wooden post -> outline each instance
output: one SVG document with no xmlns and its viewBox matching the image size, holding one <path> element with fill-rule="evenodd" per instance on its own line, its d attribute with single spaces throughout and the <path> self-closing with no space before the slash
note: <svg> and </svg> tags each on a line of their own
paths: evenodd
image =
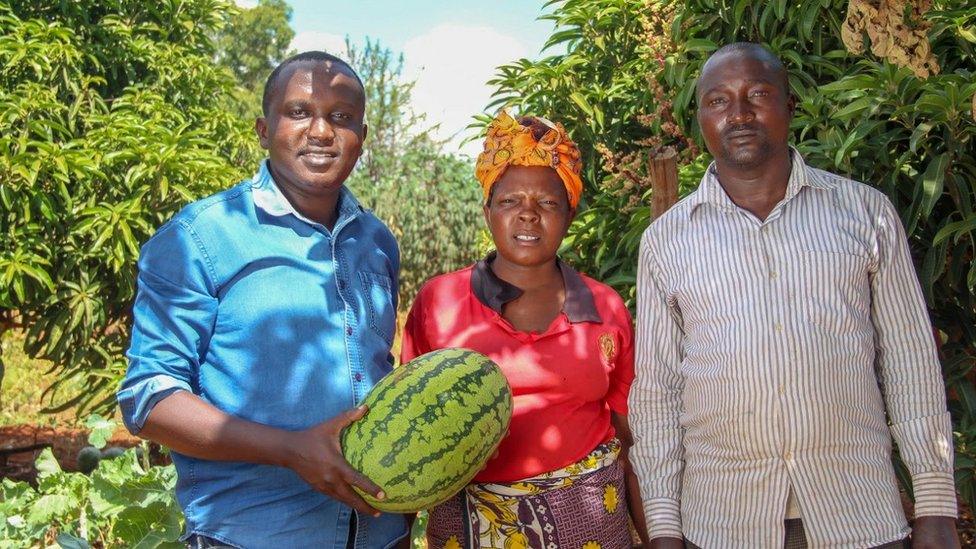
<svg viewBox="0 0 976 549">
<path fill-rule="evenodd" d="M 652 188 L 652 219 L 658 218 L 678 201 L 678 184 L 677 151 L 672 147 L 667 147 L 660 151 L 652 152 L 649 159 L 649 172 Z"/>
</svg>

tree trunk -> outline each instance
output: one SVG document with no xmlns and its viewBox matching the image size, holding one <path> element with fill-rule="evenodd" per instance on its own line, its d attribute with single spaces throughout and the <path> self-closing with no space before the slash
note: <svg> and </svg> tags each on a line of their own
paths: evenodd
<svg viewBox="0 0 976 549">
<path fill-rule="evenodd" d="M 651 178 L 652 192 L 652 219 L 656 219 L 664 213 L 678 201 L 678 182 L 677 153 L 673 147 L 667 147 L 651 154 L 649 160 L 649 173 Z"/>
</svg>

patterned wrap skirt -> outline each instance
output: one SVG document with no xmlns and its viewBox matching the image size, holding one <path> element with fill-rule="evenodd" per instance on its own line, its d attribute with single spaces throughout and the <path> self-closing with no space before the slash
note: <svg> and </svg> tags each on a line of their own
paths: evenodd
<svg viewBox="0 0 976 549">
<path fill-rule="evenodd" d="M 619 440 L 614 439 L 596 448 L 583 459 L 564 468 L 511 483 L 471 483 L 456 496 L 429 511 L 427 530 L 428 547 L 432 549 L 470 549 L 481 548 L 504 549 L 536 548 L 541 549 L 622 549 L 631 547 L 623 468 L 617 460 L 620 449 Z"/>
</svg>

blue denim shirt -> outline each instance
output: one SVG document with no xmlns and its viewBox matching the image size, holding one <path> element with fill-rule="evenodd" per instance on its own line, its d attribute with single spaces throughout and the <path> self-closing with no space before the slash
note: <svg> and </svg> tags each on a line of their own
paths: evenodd
<svg viewBox="0 0 976 549">
<path fill-rule="evenodd" d="M 117 395 L 125 424 L 131 432 L 138 434 L 154 404 L 176 390 L 190 391 L 226 413 L 251 421 L 288 430 L 306 429 L 356 405 L 393 364 L 390 349 L 394 334 L 400 253 L 393 235 L 377 218 L 361 207 L 347 189 L 341 190 L 338 219 L 332 231 L 299 215 L 276 187 L 265 161 L 253 179 L 187 206 L 159 230 L 141 249 L 128 372 Z M 239 547 L 346 547 L 352 509 L 314 490 L 293 471 L 275 466 L 202 460 L 172 452 L 178 474 L 177 497 L 186 517 L 186 534 L 198 533 Z M 379 517 L 357 516 L 356 547 L 388 547 L 407 534 L 404 516 L 385 514 Z"/>
</svg>

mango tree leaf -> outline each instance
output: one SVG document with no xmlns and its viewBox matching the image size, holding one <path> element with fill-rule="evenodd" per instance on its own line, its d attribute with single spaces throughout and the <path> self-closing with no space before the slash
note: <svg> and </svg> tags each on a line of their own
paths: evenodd
<svg viewBox="0 0 976 549">
<path fill-rule="evenodd" d="M 944 186 L 945 173 L 948 162 L 948 156 L 944 153 L 937 156 L 930 161 L 922 177 L 922 182 L 923 198 L 921 211 L 921 215 L 927 219 L 930 215 L 935 206 L 935 204 L 942 195 Z"/>
<path fill-rule="evenodd" d="M 955 236 L 957 240 L 960 235 L 976 230 L 976 213 L 963 220 L 953 222 L 946 225 L 939 230 L 933 240 L 933 245 L 938 245 L 950 237 Z"/>
<path fill-rule="evenodd" d="M 712 52 L 718 48 L 717 44 L 711 40 L 702 38 L 688 39 L 684 44 L 684 50 L 691 52 L 699 51 L 702 52 Z"/>
</svg>

